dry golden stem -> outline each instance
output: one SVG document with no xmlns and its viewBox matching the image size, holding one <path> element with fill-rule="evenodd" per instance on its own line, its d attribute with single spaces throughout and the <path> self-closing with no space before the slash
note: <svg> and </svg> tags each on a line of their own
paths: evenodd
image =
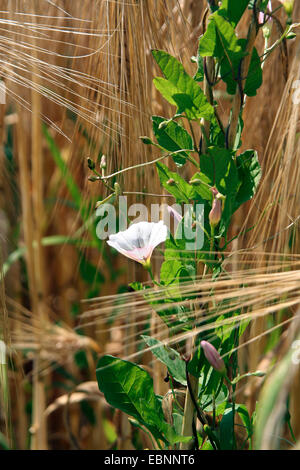
<svg viewBox="0 0 300 470">
<path fill-rule="evenodd" d="M 19 165 L 20 187 L 22 206 L 22 222 L 24 234 L 24 238 L 26 247 L 26 262 L 29 282 L 30 300 L 31 300 L 32 310 L 37 311 L 38 297 L 36 289 L 33 260 L 34 260 L 33 247 L 33 231 L 32 210 L 31 197 L 30 199 L 31 189 L 30 176 L 27 155 L 26 129 L 23 128 L 23 120 L 19 119 L 17 130 L 17 141 Z M 19 116 L 22 116 L 22 111 L 20 107 L 18 107 Z"/>
<path fill-rule="evenodd" d="M 44 218 L 43 199 L 43 169 L 42 146 L 41 123 L 41 95 L 34 89 L 40 85 L 38 69 L 34 64 L 32 72 L 32 81 L 34 85 L 31 91 L 32 105 L 32 135 L 31 144 L 32 178 L 33 222 L 34 240 L 35 242 L 33 251 L 34 275 L 35 288 L 37 293 L 37 309 L 35 312 L 36 319 L 40 324 L 43 329 L 45 311 L 44 298 L 45 291 L 44 282 L 42 236 L 42 223 Z M 47 438 L 46 423 L 44 417 L 44 412 L 46 404 L 44 380 L 41 379 L 39 372 L 40 360 L 38 352 L 34 361 L 33 378 L 33 423 L 32 427 L 34 431 L 32 435 L 31 448 L 34 450 L 43 450 L 47 449 Z M 38 62 L 38 55 L 36 51 L 36 40 L 33 36 L 33 55 Z M 35 1 L 33 7 L 33 14 L 39 14 L 38 3 Z M 36 341 L 41 344 L 42 340 L 40 333 Z M 33 22 L 35 22 L 35 16 L 33 16 Z"/>
</svg>

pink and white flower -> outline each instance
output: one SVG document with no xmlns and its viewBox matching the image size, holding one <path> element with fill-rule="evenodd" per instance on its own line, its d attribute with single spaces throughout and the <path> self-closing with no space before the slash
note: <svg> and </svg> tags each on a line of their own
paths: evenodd
<svg viewBox="0 0 300 470">
<path fill-rule="evenodd" d="M 272 20 L 272 18 L 268 15 L 261 11 L 260 10 L 258 20 L 259 24 L 264 24 L 267 19 L 270 23 Z M 272 12 L 272 5 L 271 0 L 269 0 L 267 7 L 267 10 L 270 12 Z"/>
<path fill-rule="evenodd" d="M 166 240 L 168 232 L 167 227 L 162 220 L 157 223 L 151 222 L 141 222 L 133 224 L 125 231 L 121 231 L 115 234 L 111 234 L 107 242 L 109 245 L 128 258 L 140 263 L 145 266 L 149 265 L 152 253 L 155 247 Z"/>
<path fill-rule="evenodd" d="M 212 208 L 209 214 L 209 217 L 210 225 L 215 227 L 220 222 L 222 215 L 222 206 L 221 195 L 216 188 L 212 187 L 211 190 L 213 194 L 213 199 Z"/>
<path fill-rule="evenodd" d="M 221 373 L 225 373 L 226 370 L 224 362 L 219 353 L 212 344 L 208 342 L 203 340 L 200 344 L 203 349 L 205 357 L 214 369 L 215 369 Z"/>
<path fill-rule="evenodd" d="M 176 210 L 173 206 L 167 205 L 167 210 L 170 215 L 174 218 L 177 223 L 182 222 L 180 221 L 184 218 L 183 217 L 180 213 L 180 212 Z"/>
</svg>

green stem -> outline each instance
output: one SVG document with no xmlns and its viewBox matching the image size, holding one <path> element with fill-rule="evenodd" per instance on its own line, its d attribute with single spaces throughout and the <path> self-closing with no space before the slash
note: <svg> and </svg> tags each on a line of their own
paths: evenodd
<svg viewBox="0 0 300 470">
<path fill-rule="evenodd" d="M 184 152 L 191 152 L 191 149 L 180 149 L 180 150 L 169 153 L 162 156 L 151 161 L 140 164 L 134 165 L 123 169 L 113 173 L 105 176 L 105 180 L 109 179 L 115 176 L 123 173 L 130 170 L 143 167 L 154 164 L 170 156 L 176 155 L 176 154 Z M 187 157 L 197 166 L 198 166 L 197 162 L 191 157 Z"/>
<path fill-rule="evenodd" d="M 154 277 L 150 263 L 148 263 L 144 265 L 145 269 L 147 270 L 149 274 L 151 279 L 155 285 L 161 287 L 160 283 L 157 282 L 154 278 Z"/>
</svg>

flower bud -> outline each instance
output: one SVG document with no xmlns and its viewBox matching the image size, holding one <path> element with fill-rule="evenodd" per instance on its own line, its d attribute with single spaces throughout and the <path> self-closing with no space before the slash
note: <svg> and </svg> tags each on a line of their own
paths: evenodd
<svg viewBox="0 0 300 470">
<path fill-rule="evenodd" d="M 263 24 L 264 22 L 264 13 L 261 11 L 260 10 L 258 17 L 258 22 L 259 24 Z"/>
<path fill-rule="evenodd" d="M 200 185 L 201 183 L 202 185 L 202 181 L 200 179 L 196 178 L 195 179 L 191 179 L 189 182 L 189 184 L 196 186 Z"/>
<path fill-rule="evenodd" d="M 149 137 L 145 136 L 141 136 L 140 138 L 145 145 L 149 145 L 153 144 L 152 140 Z"/>
<path fill-rule="evenodd" d="M 210 188 L 213 195 L 215 197 L 219 194 L 218 190 L 214 187 L 212 187 Z"/>
<path fill-rule="evenodd" d="M 272 17 L 266 12 L 265 14 L 262 10 L 261 12 L 260 10 L 258 18 L 258 23 L 262 25 L 262 29 L 263 35 L 265 39 L 269 39 L 271 34 L 272 28 Z M 272 7 L 271 0 L 269 0 L 267 7 L 267 12 L 272 12 Z"/>
<path fill-rule="evenodd" d="M 100 168 L 102 169 L 106 169 L 107 165 L 106 164 L 106 156 L 104 155 L 102 155 L 100 162 Z"/>
<path fill-rule="evenodd" d="M 271 35 L 272 25 L 269 24 L 271 23 L 266 23 L 262 28 L 262 30 L 264 38 L 269 39 Z"/>
<path fill-rule="evenodd" d="M 220 199 L 216 197 L 215 197 L 213 201 L 212 208 L 210 212 L 209 213 L 209 217 L 210 225 L 215 227 L 220 222 L 222 214 L 222 203 Z"/>
<path fill-rule="evenodd" d="M 171 186 L 174 186 L 175 184 L 175 180 L 172 178 L 171 178 L 165 183 Z"/>
<path fill-rule="evenodd" d="M 287 40 L 294 39 L 296 38 L 296 34 L 292 32 L 288 33 L 290 34 L 287 34 L 286 38 Z"/>
<path fill-rule="evenodd" d="M 88 167 L 90 170 L 94 170 L 95 168 L 95 162 L 89 158 L 87 158 L 87 161 Z"/>
<path fill-rule="evenodd" d="M 223 360 L 218 352 L 212 344 L 206 341 L 201 341 L 201 346 L 203 349 L 205 357 L 214 369 L 223 374 L 226 370 L 225 365 Z"/>
<path fill-rule="evenodd" d="M 114 188 L 116 197 L 118 197 L 122 195 L 122 190 L 120 186 L 116 181 L 114 184 Z"/>
</svg>

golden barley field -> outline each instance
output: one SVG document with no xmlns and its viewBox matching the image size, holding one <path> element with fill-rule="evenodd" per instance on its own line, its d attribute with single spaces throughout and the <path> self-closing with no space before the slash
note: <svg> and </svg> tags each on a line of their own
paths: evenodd
<svg viewBox="0 0 300 470">
<path fill-rule="evenodd" d="M 245 10 L 235 24 L 220 15 L 230 11 L 231 0 L 0 0 L 0 450 L 93 450 L 192 449 L 182 436 L 193 436 L 193 449 L 300 449 L 300 1 L 245 2 Z M 188 255 L 179 243 L 179 258 L 168 258 L 173 248 L 168 240 L 140 262 L 99 235 L 99 210 L 109 201 L 118 218 L 122 213 L 117 201 L 122 196 L 128 207 L 133 204 L 148 210 L 144 222 L 150 223 L 150 208 L 162 204 L 196 202 L 196 195 L 213 204 L 205 213 L 204 248 L 196 249 L 190 264 L 185 264 Z M 250 149 L 257 152 L 261 175 L 257 190 L 242 202 L 225 226 L 226 236 L 219 231 L 234 183 L 220 177 L 216 193 L 197 190 L 202 186 L 208 155 L 229 155 L 230 166 Z M 214 343 L 228 372 L 215 391 L 212 379 L 203 392 L 201 378 L 211 363 L 211 375 L 216 367 L 199 345 Z M 132 374 L 121 384 L 128 396 L 123 404 L 115 381 L 109 384 L 109 370 L 98 366 L 113 355 L 121 368 L 132 364 Z M 177 96 L 184 80 L 205 101 L 213 116 L 190 114 L 186 95 Z M 168 149 L 159 132 L 174 127 L 192 148 L 178 144 Z M 255 48 L 261 83 L 253 93 L 246 94 Z M 233 437 L 231 443 L 223 444 L 226 413 L 233 412 Z M 163 427 L 142 408 L 142 401 L 155 401 Z M 217 32 L 213 52 L 200 52 L 210 48 L 204 40 L 214 24 Z M 197 364 L 197 350 L 205 367 L 197 378 L 188 364 Z M 206 139 L 214 122 L 220 132 L 215 146 Z M 184 180 L 193 195 L 189 197 L 182 185 L 180 197 L 174 192 Z M 164 89 L 168 78 L 177 93 Z M 156 128 L 150 116 L 163 117 Z M 208 210 L 219 209 L 215 223 Z M 238 76 L 230 60 L 239 60 Z M 144 395 L 138 396 L 143 373 Z M 170 67 L 163 70 L 162 52 Z M 144 136 L 159 144 L 146 145 Z M 219 170 L 217 158 L 213 169 L 215 177 Z M 177 156 L 186 159 L 185 165 L 178 164 Z M 195 160 L 201 164 L 193 177 Z M 177 372 L 186 366 L 186 378 Z M 211 394 L 211 401 L 204 406 L 204 398 Z M 194 72 L 204 73 L 198 82 Z"/>
</svg>

